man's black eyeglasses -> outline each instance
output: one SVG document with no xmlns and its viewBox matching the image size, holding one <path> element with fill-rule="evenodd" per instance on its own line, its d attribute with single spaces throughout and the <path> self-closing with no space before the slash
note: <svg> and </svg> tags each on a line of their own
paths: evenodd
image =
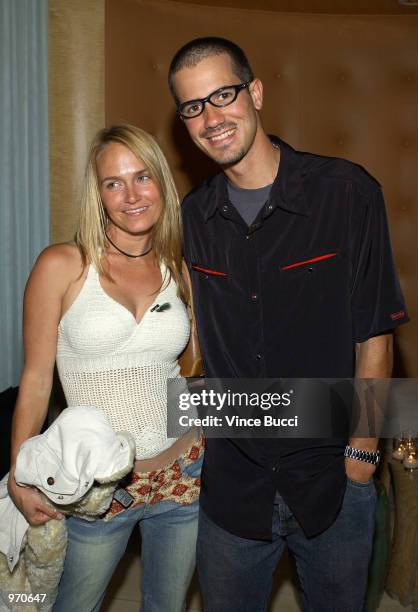
<svg viewBox="0 0 418 612">
<path fill-rule="evenodd" d="M 190 119 L 198 116 L 203 113 L 205 106 L 207 102 L 216 107 L 225 107 L 233 103 L 242 90 L 248 87 L 250 81 L 249 81 L 238 84 L 225 86 L 218 89 L 204 98 L 187 101 L 181 104 L 177 107 L 177 111 L 182 119 Z"/>
</svg>

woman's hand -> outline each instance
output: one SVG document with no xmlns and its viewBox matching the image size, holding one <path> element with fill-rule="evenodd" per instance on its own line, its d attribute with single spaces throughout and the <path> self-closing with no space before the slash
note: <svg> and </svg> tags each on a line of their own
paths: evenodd
<svg viewBox="0 0 418 612">
<path fill-rule="evenodd" d="M 17 484 L 13 476 L 9 474 L 8 485 L 8 492 L 13 502 L 24 516 L 30 525 L 34 526 L 41 525 L 52 519 L 62 519 L 63 515 L 55 510 L 44 501 L 39 491 L 33 487 L 22 487 Z"/>
</svg>

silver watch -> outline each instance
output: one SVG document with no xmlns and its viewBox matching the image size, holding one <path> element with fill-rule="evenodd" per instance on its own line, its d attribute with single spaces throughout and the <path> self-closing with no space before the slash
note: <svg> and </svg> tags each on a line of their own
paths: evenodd
<svg viewBox="0 0 418 612">
<path fill-rule="evenodd" d="M 344 457 L 349 458 L 360 461 L 366 462 L 378 466 L 380 459 L 380 450 L 374 451 L 369 451 L 352 447 L 347 445 L 344 452 Z"/>
</svg>

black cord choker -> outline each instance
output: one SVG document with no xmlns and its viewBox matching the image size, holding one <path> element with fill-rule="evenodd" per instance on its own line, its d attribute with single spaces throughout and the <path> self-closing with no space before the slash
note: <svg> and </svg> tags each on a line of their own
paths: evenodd
<svg viewBox="0 0 418 612">
<path fill-rule="evenodd" d="M 138 258 L 142 257 L 146 255 L 151 251 L 153 247 L 152 246 L 148 249 L 142 253 L 135 255 L 128 253 L 121 249 L 111 240 L 107 234 L 106 232 L 105 234 L 107 239 L 112 246 L 118 251 L 122 254 L 128 257 L 133 258 Z"/>
</svg>

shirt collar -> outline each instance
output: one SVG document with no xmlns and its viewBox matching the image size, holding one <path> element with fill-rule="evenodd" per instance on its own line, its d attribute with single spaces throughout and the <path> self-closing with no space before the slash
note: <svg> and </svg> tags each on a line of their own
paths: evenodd
<svg viewBox="0 0 418 612">
<path fill-rule="evenodd" d="M 275 136 L 269 136 L 272 143 L 280 148 L 281 154 L 281 158 L 278 172 L 274 181 L 270 194 L 270 201 L 274 208 L 277 206 L 289 212 L 306 216 L 309 216 L 309 206 L 305 195 L 304 184 L 304 173 L 301 169 L 301 164 L 298 153 L 289 145 Z M 229 203 L 227 189 L 227 180 L 224 173 L 219 173 L 215 178 L 214 192 L 209 205 L 206 210 L 204 220 L 207 221 L 213 216 L 218 208 L 221 209 L 225 204 Z"/>
</svg>

